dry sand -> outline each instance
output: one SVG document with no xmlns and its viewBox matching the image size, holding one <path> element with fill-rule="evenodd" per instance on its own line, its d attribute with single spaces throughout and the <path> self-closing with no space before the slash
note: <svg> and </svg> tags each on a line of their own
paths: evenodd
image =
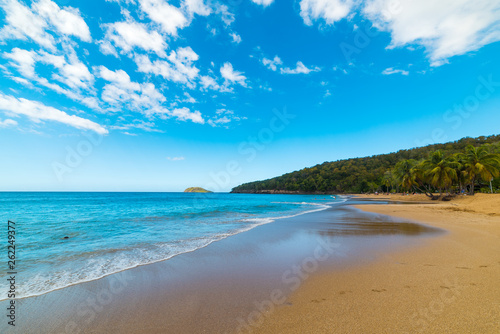
<svg viewBox="0 0 500 334">
<path fill-rule="evenodd" d="M 465 196 L 449 202 L 431 202 L 423 204 L 360 205 L 359 209 L 421 222 L 450 231 L 443 236 L 429 239 L 422 245 L 383 255 L 374 263 L 344 270 L 318 274 L 308 279 L 290 298 L 291 305 L 280 307 L 254 333 L 500 333 L 500 195 L 477 194 L 473 197 Z M 394 196 L 388 196 L 395 201 L 427 201 L 425 196 Z M 371 197 L 378 199 L 385 198 L 380 195 Z"/>
</svg>

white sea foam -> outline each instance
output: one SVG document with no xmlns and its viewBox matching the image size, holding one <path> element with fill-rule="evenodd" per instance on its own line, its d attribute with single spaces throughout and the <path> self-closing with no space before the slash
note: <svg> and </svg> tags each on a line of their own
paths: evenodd
<svg viewBox="0 0 500 334">
<path fill-rule="evenodd" d="M 271 223 L 276 220 L 290 218 L 305 214 L 325 210 L 339 201 L 325 203 L 291 202 L 280 202 L 284 204 L 301 205 L 314 207 L 294 214 L 271 217 L 260 217 L 240 219 L 247 225 L 235 230 L 211 236 L 166 243 L 157 243 L 144 247 L 132 249 L 114 251 L 104 255 L 97 253 L 92 257 L 69 263 L 61 268 L 54 270 L 48 270 L 44 273 L 38 273 L 29 278 L 27 274 L 18 288 L 17 298 L 33 297 L 70 286 L 99 279 L 112 274 L 136 267 L 166 260 L 184 253 L 192 252 L 233 235 L 248 231 L 258 226 Z M 0 290 L 4 291 L 9 290 L 3 281 L 0 285 Z M 1 296 L 0 300 L 5 300 L 5 296 Z"/>
</svg>

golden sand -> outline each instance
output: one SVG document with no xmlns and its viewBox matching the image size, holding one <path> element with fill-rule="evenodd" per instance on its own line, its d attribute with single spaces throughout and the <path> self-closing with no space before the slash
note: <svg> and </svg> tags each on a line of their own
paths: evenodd
<svg viewBox="0 0 500 334">
<path fill-rule="evenodd" d="M 284 306 L 275 311 L 255 333 L 500 333 L 500 195 L 477 194 L 476 196 L 464 196 L 449 202 L 430 201 L 424 204 L 362 205 L 358 207 L 364 210 L 420 222 L 447 230 L 445 235 L 428 239 L 418 246 L 381 255 L 374 263 L 312 276 L 290 297 L 291 305 Z M 427 197 L 418 195 L 402 196 L 387 196 L 396 201 L 426 201 Z M 380 200 L 385 196 L 371 196 Z"/>
</svg>

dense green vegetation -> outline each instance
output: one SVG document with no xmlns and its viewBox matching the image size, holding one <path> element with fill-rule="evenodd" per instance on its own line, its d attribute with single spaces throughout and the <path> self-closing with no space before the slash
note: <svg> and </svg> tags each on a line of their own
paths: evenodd
<svg viewBox="0 0 500 334">
<path fill-rule="evenodd" d="M 311 167 L 266 180 L 246 183 L 234 188 L 232 192 L 250 192 L 254 193 L 267 192 L 337 193 L 391 192 L 413 191 L 430 194 L 434 192 L 468 192 L 472 194 L 476 191 L 489 192 L 490 188 L 500 193 L 500 134 L 487 137 L 466 138 L 453 142 L 432 145 L 375 156 L 327 162 Z"/>
</svg>

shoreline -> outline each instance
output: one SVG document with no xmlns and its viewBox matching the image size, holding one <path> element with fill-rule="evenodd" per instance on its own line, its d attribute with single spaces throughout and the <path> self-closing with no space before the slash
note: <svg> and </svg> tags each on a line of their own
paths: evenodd
<svg viewBox="0 0 500 334">
<path fill-rule="evenodd" d="M 448 326 L 455 333 L 479 332 L 496 333 L 499 326 L 500 292 L 495 284 L 500 276 L 499 239 L 500 218 L 487 207 L 475 206 L 486 213 L 470 212 L 469 202 L 447 203 L 378 204 L 387 202 L 386 198 L 376 197 L 374 202 L 358 198 L 333 208 L 278 220 L 229 237 L 192 252 L 181 254 L 167 260 L 126 270 L 97 280 L 78 284 L 42 295 L 19 300 L 24 320 L 15 328 L 27 333 L 173 333 L 304 333 L 312 329 L 314 333 L 373 332 L 447 332 Z M 456 322 L 463 317 L 461 309 L 469 313 L 467 320 Z M 477 258 L 476 252 L 486 256 Z M 444 221 L 435 223 L 436 217 Z"/>
<path fill-rule="evenodd" d="M 415 221 L 449 231 L 439 237 L 427 239 L 419 246 L 386 253 L 376 261 L 365 266 L 315 275 L 289 299 L 295 307 L 278 309 L 255 333 L 274 333 L 278 330 L 289 333 L 303 333 L 314 326 L 314 333 L 496 333 L 500 332 L 500 220 L 500 196 L 490 195 L 475 195 L 478 197 L 466 197 L 450 202 L 429 201 L 425 203 L 374 205 L 358 205 L 359 210 Z M 383 196 L 360 196 L 384 201 Z M 393 196 L 392 201 L 400 201 L 402 196 Z M 415 202 L 422 199 L 410 196 Z"/>
<path fill-rule="evenodd" d="M 179 255 L 168 260 L 127 270 L 96 280 L 75 285 L 38 296 L 19 300 L 19 310 L 23 310 L 23 319 L 15 328 L 27 333 L 47 332 L 66 333 L 164 333 L 168 332 L 189 333 L 205 331 L 217 333 L 234 333 L 241 325 L 241 319 L 247 319 L 260 306 L 264 307 L 271 298 L 278 301 L 275 306 L 283 305 L 288 306 L 288 296 L 302 285 L 303 277 L 321 272 L 326 268 L 343 268 L 371 261 L 375 253 L 382 253 L 391 247 L 405 247 L 406 242 L 417 243 L 437 231 L 415 224 L 401 223 L 401 220 L 388 220 L 372 214 L 358 213 L 353 216 L 353 210 L 344 205 L 338 207 L 278 220 L 229 237 L 192 252 Z M 353 220 L 362 222 L 353 230 L 345 229 Z M 335 227 L 331 220 L 345 219 L 345 224 Z M 317 255 L 321 264 L 307 261 Z M 294 271 L 297 264 L 305 266 L 298 272 Z M 375 228 L 382 222 L 386 225 L 383 229 Z M 4 307 L 6 300 L 0 306 Z"/>
<path fill-rule="evenodd" d="M 36 293 L 21 297 L 16 298 L 16 300 L 20 300 L 37 297 L 74 286 L 100 280 L 109 276 L 121 273 L 121 272 L 141 267 L 155 264 L 161 262 L 170 260 L 175 257 L 194 252 L 209 246 L 213 243 L 221 241 L 225 239 L 251 230 L 260 226 L 273 223 L 279 220 L 292 218 L 311 213 L 322 211 L 330 208 L 326 205 L 315 205 L 322 208 L 313 208 L 298 213 L 275 217 L 253 218 L 251 220 L 258 220 L 263 222 L 255 223 L 244 228 L 236 231 L 230 234 L 221 235 L 204 245 L 191 250 L 189 250 L 178 253 L 166 258 L 125 268 L 120 270 L 108 273 L 98 277 L 71 283 L 65 286 L 54 288 L 51 290 L 39 293 Z M 0 303 L 10 300 L 7 298 L 3 299 L 0 299 Z M 345 202 L 345 201 L 336 203 L 339 204 Z M 347 200 L 348 196 L 344 196 Z"/>
</svg>

